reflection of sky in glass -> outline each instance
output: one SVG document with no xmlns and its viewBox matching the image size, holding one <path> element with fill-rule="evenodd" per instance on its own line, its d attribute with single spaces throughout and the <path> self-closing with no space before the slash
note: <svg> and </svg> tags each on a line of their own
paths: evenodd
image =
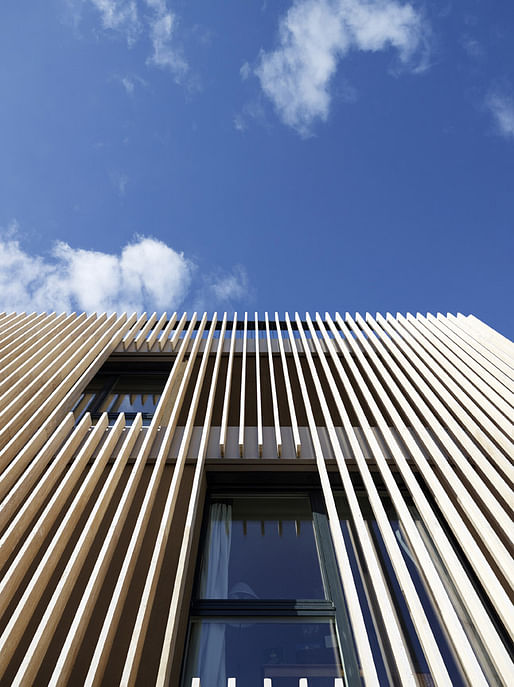
<svg viewBox="0 0 514 687">
<path fill-rule="evenodd" d="M 356 555 L 352 536 L 348 520 L 341 520 L 342 531 L 349 557 L 350 564 L 356 585 L 359 601 L 363 614 L 364 620 L 374 659 L 380 686 L 383 687 L 389 687 L 390 683 L 388 671 L 384 660 L 378 635 L 376 630 L 374 617 L 369 602 L 364 582 L 363 575 L 366 577 L 366 583 L 370 584 L 369 575 L 367 568 L 361 573 Z"/>
<path fill-rule="evenodd" d="M 149 424 L 155 412 L 168 377 L 168 373 L 151 373 L 147 374 L 100 375 L 92 380 L 73 409 L 77 422 L 83 415 L 87 411 L 93 414 L 93 422 L 95 422 L 100 413 L 109 412 L 109 424 L 114 424 L 119 413 L 126 413 L 126 425 L 131 424 L 136 414 L 140 412 L 143 414 L 143 424 Z"/>
<path fill-rule="evenodd" d="M 410 573 L 427 617 L 430 626 L 433 632 L 451 678 L 453 687 L 464 687 L 465 683 L 448 641 L 446 633 L 441 624 L 424 582 L 421 576 L 418 566 L 402 533 L 399 521 L 392 521 L 392 526 L 400 546 L 400 550 Z"/>
<path fill-rule="evenodd" d="M 150 413 L 154 412 L 161 394 L 140 394 L 136 393 L 128 394 L 121 393 L 119 394 L 110 394 L 106 400 L 105 409 L 112 412 L 138 413 L 136 412 Z"/>
<path fill-rule="evenodd" d="M 231 619 L 204 620 L 193 623 L 187 667 L 183 687 L 191 687 L 191 677 L 200 677 L 202 687 L 219 687 L 226 684 L 227 677 L 235 677 L 239 686 L 246 687 L 263 687 L 263 678 L 271 678 L 273 687 L 298 687 L 300 677 L 307 678 L 309 687 L 334 687 L 334 678 L 342 676 L 339 654 L 332 621 L 308 620 L 304 618 L 259 621 L 253 618 L 235 618 Z"/>
<path fill-rule="evenodd" d="M 362 499 L 361 503 L 388 585 L 394 605 L 415 672 L 429 685 L 434 685 L 433 680 L 403 593 L 401 589 L 378 525 L 369 508 L 369 504 Z M 461 671 L 455 660 L 445 633 L 407 541 L 402 533 L 400 523 L 394 516 L 394 511 L 389 503 L 384 500 L 392 528 L 398 542 L 401 553 L 406 564 L 444 660 L 454 686 L 461 687 L 464 683 Z M 381 684 L 388 684 L 385 665 L 378 641 L 376 620 L 368 603 L 365 591 L 370 585 L 366 566 L 362 554 L 358 557 L 353 541 L 349 508 L 346 499 L 342 493 L 337 493 L 336 503 L 341 520 L 343 532 L 349 553 L 352 569 L 356 575 L 356 584 L 376 663 Z M 365 574 L 359 572 L 358 559 Z"/>
<path fill-rule="evenodd" d="M 233 497 L 226 502 L 232 503 L 228 572 L 228 598 L 235 599 L 324 599 L 325 597 L 315 539 L 310 501 L 307 497 L 291 497 L 279 496 L 261 497 Z M 211 551 L 211 561 L 207 561 L 208 575 L 220 565 L 219 561 L 212 560 L 216 554 Z M 204 554 L 204 568 L 208 557 L 207 548 Z M 223 595 L 217 598 L 227 598 Z"/>
</svg>

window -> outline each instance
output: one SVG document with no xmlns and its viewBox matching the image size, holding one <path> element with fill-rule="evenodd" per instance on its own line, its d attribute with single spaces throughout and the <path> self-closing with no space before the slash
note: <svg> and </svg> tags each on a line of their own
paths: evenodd
<svg viewBox="0 0 514 687">
<path fill-rule="evenodd" d="M 341 686 L 360 684 L 356 659 L 322 501 L 319 493 L 214 493 L 207 504 L 207 516 L 191 614 L 188 643 L 181 687 L 191 687 L 193 677 L 200 677 L 202 687 L 219 687 L 227 684 L 227 678 L 235 677 L 239 686 L 262 687 L 266 678 L 270 678 L 274 687 L 298 687 L 300 677 L 308 678 L 309 687 L 334 687 L 334 679 L 339 678 Z"/>
<path fill-rule="evenodd" d="M 336 491 L 334 494 L 346 545 L 372 650 L 379 679 L 380 685 L 389 686 L 397 683 L 394 662 L 386 637 L 365 559 L 360 548 L 347 501 L 343 491 Z M 411 663 L 419 684 L 428 687 L 434 687 L 434 682 L 405 600 L 384 542 L 367 497 L 361 492 L 359 496 L 360 506 L 378 558 L 382 571 L 398 620 Z M 381 489 L 381 498 L 402 554 L 449 673 L 454 687 L 463 687 L 466 683 L 452 649 L 451 644 L 425 581 L 422 571 L 410 548 L 395 510 L 385 491 Z M 404 494 L 415 519 L 419 524 L 419 516 L 409 496 Z"/>
<path fill-rule="evenodd" d="M 127 425 L 132 422 L 138 412 L 142 412 L 143 424 L 150 424 L 152 418 L 169 375 L 172 364 L 140 364 L 131 367 L 129 363 L 113 363 L 108 361 L 90 383 L 82 394 L 73 411 L 77 422 L 85 412 L 90 412 L 93 420 L 97 420 L 102 412 L 108 412 L 109 424 L 113 425 L 119 414 L 125 413 Z"/>
</svg>

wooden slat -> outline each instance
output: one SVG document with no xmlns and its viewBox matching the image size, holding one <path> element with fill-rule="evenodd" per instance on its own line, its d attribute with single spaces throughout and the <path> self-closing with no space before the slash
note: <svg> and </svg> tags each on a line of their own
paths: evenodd
<svg viewBox="0 0 514 687">
<path fill-rule="evenodd" d="M 340 378 L 351 401 L 368 444 L 385 483 L 414 553 L 417 557 L 429 585 L 435 593 L 443 621 L 452 627 L 452 637 L 458 651 L 466 664 L 465 669 L 475 684 L 488 685 L 452 605 L 428 554 L 381 449 L 369 425 L 367 418 L 339 360 L 333 357 Z M 359 466 L 369 500 L 395 573 L 428 663 L 436 684 L 451 684 L 450 679 L 436 640 L 426 616 L 424 608 L 410 575 L 387 515 L 368 467 L 364 461 Z M 353 361 L 345 356 L 358 387 L 388 443 L 392 440 L 380 412 Z M 358 349 L 347 329 L 343 328 L 345 339 L 356 353 Z M 393 456 L 400 449 L 394 446 Z"/>
<path fill-rule="evenodd" d="M 226 442 L 231 391 L 233 366 L 234 355 L 237 338 L 237 313 L 234 313 L 232 331 L 226 377 L 224 398 L 219 441 L 220 453 L 222 457 L 224 457 L 226 448 Z"/>
<path fill-rule="evenodd" d="M 429 366 L 432 380 L 437 380 L 432 385 L 434 389 L 468 430 L 473 426 L 473 435 L 475 439 L 495 462 L 504 470 L 509 471 L 509 464 L 506 458 L 490 438 L 491 436 L 506 454 L 514 455 L 514 444 L 507 436 L 496 427 L 478 405 L 473 388 L 447 360 L 444 369 L 442 357 L 430 344 L 429 335 L 421 336 L 415 327 L 415 322 L 408 321 L 401 316 L 397 316 L 393 327 L 402 337 L 406 336 L 411 349 L 422 359 L 429 361 L 423 354 L 421 348 L 432 356 Z M 514 480 L 514 471 L 510 465 L 510 479 Z M 514 430 L 514 426 L 512 422 L 509 430 Z M 483 400 L 482 406 L 489 401 Z M 446 394 L 446 390 L 450 391 L 451 395 Z"/>
<path fill-rule="evenodd" d="M 274 369 L 274 360 L 271 336 L 270 335 L 270 331 L 268 313 L 265 311 L 266 336 L 268 359 L 272 400 L 272 405 L 274 422 L 275 440 L 277 455 L 280 458 L 282 451 L 282 439 L 281 434 L 276 383 Z"/>
<path fill-rule="evenodd" d="M 127 517 L 142 476 L 147 459 L 162 421 L 164 412 L 173 396 L 174 388 L 181 375 L 181 364 L 187 349 L 197 319 L 194 314 L 183 340 L 150 426 L 146 432 L 145 438 L 137 456 L 128 481 L 115 513 L 85 590 L 73 620 L 65 642 L 60 654 L 50 682 L 55 687 L 65 684 L 69 678 L 78 651 L 110 564 L 111 559 Z M 100 666 L 96 669 L 100 674 L 100 681 L 119 620 L 131 577 L 131 567 L 129 573 L 118 579 L 115 596 L 109 608 L 110 620 L 103 625 L 105 640 L 109 645 L 102 656 L 96 656 Z M 179 402 L 185 386 L 181 384 L 181 392 L 175 403 L 175 408 Z M 102 643 L 97 644 L 97 655 L 101 650 Z M 170 447 L 165 443 L 165 451 Z"/>
<path fill-rule="evenodd" d="M 0 638 L 0 677 L 2 676 L 9 663 L 52 574 L 57 565 L 81 513 L 100 475 L 94 465 L 87 475 L 72 503 L 62 518 L 58 529 L 25 589 Z M 58 516 L 67 499 L 83 474 L 85 467 L 107 426 L 108 420 L 105 414 L 100 420 L 74 461 L 72 466 L 55 492 L 0 583 L 0 614 L 4 612 L 14 593 L 23 579 L 29 566 Z"/>
<path fill-rule="evenodd" d="M 99 494 L 77 542 L 42 617 L 15 678 L 13 685 L 34 684 L 37 674 L 74 587 L 78 576 L 96 536 L 100 525 L 124 469 L 142 425 L 142 416 L 138 414 L 109 473 L 108 477 Z M 90 472 L 87 479 L 93 484 L 99 477 L 111 456 L 125 425 L 125 414 L 120 414 Z"/>
<path fill-rule="evenodd" d="M 19 314 L 13 313 L 11 318 L 8 323 L 4 321 L 2 329 L 0 333 L 0 346 L 3 341 L 7 339 L 12 332 L 17 330 L 18 326 L 22 325 L 29 319 L 33 318 L 35 312 L 28 315 L 24 312 Z"/>
<path fill-rule="evenodd" d="M 187 314 L 188 313 L 184 312 L 171 338 L 170 343 L 172 351 L 174 351 L 180 339 L 181 334 L 184 328 L 187 321 Z M 168 330 L 170 323 L 159 340 L 160 346 L 162 350 L 167 341 L 167 338 L 172 329 L 174 324 L 170 326 L 172 327 Z M 176 322 L 176 316 L 175 319 Z"/>
<path fill-rule="evenodd" d="M 148 349 L 150 352 L 159 335 L 163 331 L 163 327 L 164 327 L 167 320 L 167 314 L 168 313 L 164 312 L 155 326 L 151 334 L 147 338 Z M 176 314 L 175 312 L 170 321 L 173 321 L 172 327 L 176 319 Z"/>
<path fill-rule="evenodd" d="M 493 329 L 481 320 L 471 314 L 465 316 L 461 314 L 457 314 L 457 320 L 461 320 L 464 324 L 465 327 L 475 330 L 483 336 L 488 344 L 491 343 L 505 353 L 509 358 L 511 366 L 514 367 L 514 343 L 499 332 Z"/>
<path fill-rule="evenodd" d="M 33 409 L 41 407 L 42 402 L 47 402 L 52 392 L 74 367 L 74 363 L 80 360 L 85 342 L 94 338 L 95 334 L 103 332 L 111 323 L 105 319 L 97 320 L 96 315 L 91 315 L 86 321 L 76 324 L 74 329 L 58 349 L 55 360 L 49 361 L 47 355 L 43 360 L 49 367 L 37 375 L 40 366 L 36 366 L 36 377 L 32 380 L 30 370 L 6 393 L 2 397 L 3 405 L 0 406 L 0 445 L 5 444 L 12 437 L 25 421 L 33 415 Z"/>
<path fill-rule="evenodd" d="M 16 327 L 14 331 L 9 335 L 2 338 L 0 346 L 0 360 L 4 355 L 4 354 L 13 348 L 23 339 L 30 336 L 41 328 L 42 323 L 45 324 L 56 319 L 56 312 L 49 315 L 43 312 L 42 314 L 31 316 L 21 325 Z"/>
<path fill-rule="evenodd" d="M 428 367 L 407 348 L 403 340 L 391 325 L 391 315 L 386 322 L 381 316 L 377 316 L 377 321 L 389 335 L 386 345 L 394 341 L 395 347 L 390 347 L 390 352 L 398 359 L 403 367 L 411 372 L 416 382 L 416 386 L 430 405 L 430 407 L 420 401 L 418 405 L 426 409 L 425 414 L 433 431 L 437 432 L 449 453 L 496 522 L 496 526 L 501 528 L 508 538 L 512 528 L 511 519 L 479 474 L 472 469 L 472 460 L 503 497 L 506 503 L 512 502 L 512 491 L 491 464 L 486 456 L 472 440 L 467 432 L 448 410 L 446 404 L 456 411 L 461 422 L 465 422 L 465 416 L 456 408 L 456 404 L 433 377 Z M 505 550 L 491 526 L 471 495 L 466 491 L 466 500 L 474 511 L 473 519 L 476 523 L 481 522 L 481 535 L 488 538 L 486 542 L 497 563 L 509 580 L 512 570 L 508 572 L 511 565 L 510 556 Z M 443 420 L 448 430 L 466 451 L 467 457 L 446 431 L 438 432 L 442 425 L 435 416 L 433 410 Z M 435 393 L 435 388 L 444 400 L 444 404 Z M 475 438 L 479 433 L 473 432 Z M 430 380 L 430 386 L 425 380 Z"/>
<path fill-rule="evenodd" d="M 106 616 L 97 643 L 85 683 L 87 686 L 99 685 L 101 682 L 128 589 L 147 527 L 168 453 L 175 430 L 187 387 L 202 339 L 202 334 L 206 324 L 207 316 L 205 312 L 196 334 L 193 345 L 185 371 L 180 383 L 180 387 L 172 414 L 169 420 L 162 443 L 159 450 L 132 535 L 124 559 Z M 180 350 L 185 352 L 190 341 L 194 326 L 195 315 Z"/>
<path fill-rule="evenodd" d="M 329 479 L 322 448 L 317 429 L 298 353 L 296 341 L 294 338 L 288 313 L 286 313 L 286 322 L 292 352 L 302 395 L 307 415 L 319 475 L 328 516 L 328 520 L 351 622 L 358 654 L 359 654 L 362 673 L 367 687 L 378 686 L 379 682 L 366 629 L 350 564 Z"/>
<path fill-rule="evenodd" d="M 62 381 L 63 377 L 70 368 L 69 360 L 78 347 L 85 342 L 98 327 L 96 315 L 81 321 L 75 321 L 74 326 L 68 335 L 57 342 L 53 341 L 52 346 L 41 359 L 38 354 L 33 355 L 22 364 L 18 361 L 17 369 L 5 379 L 2 385 L 2 394 L 0 398 L 0 422 L 4 422 L 11 417 L 22 404 L 27 409 L 26 399 L 30 399 L 34 405 L 38 405 L 37 398 L 46 396 L 48 389 L 56 388 L 55 380 Z"/>
<path fill-rule="evenodd" d="M 141 656 L 151 614 L 170 530 L 178 498 L 185 463 L 193 429 L 194 423 L 213 340 L 216 329 L 217 314 L 214 313 L 196 381 L 194 390 L 182 439 L 166 501 L 163 511 L 151 560 L 139 606 L 122 674 L 121 683 L 125 687 L 132 687 L 135 683 L 139 667 Z M 209 422 L 203 428 L 208 433 Z M 201 338 L 199 329 L 197 340 Z"/>
<path fill-rule="evenodd" d="M 145 312 L 141 315 L 140 315 L 136 322 L 133 326 L 127 333 L 123 341 L 123 350 L 127 350 L 134 341 L 136 337 L 145 323 L 147 319 L 147 313 Z"/>
<path fill-rule="evenodd" d="M 446 320 L 448 325 L 457 333 L 468 341 L 478 353 L 492 365 L 495 373 L 512 393 L 514 390 L 512 361 L 505 362 L 502 352 L 496 349 L 490 339 L 484 337 L 480 334 L 472 323 L 464 321 L 448 313 Z"/>
<path fill-rule="evenodd" d="M 464 360 L 463 352 L 459 350 L 459 354 L 454 353 L 452 349 L 439 330 L 424 318 L 408 316 L 408 320 L 420 335 L 422 341 L 429 340 L 433 348 L 442 356 L 442 363 L 448 372 L 457 371 L 456 380 L 463 389 L 474 398 L 481 408 L 503 432 L 506 437 L 511 436 L 514 425 L 514 409 L 504 402 L 502 398 L 489 386 L 484 383 L 484 379 L 475 373 L 474 369 L 467 364 L 470 360 Z"/>
<path fill-rule="evenodd" d="M 293 396 L 285 352 L 284 343 L 281 330 L 279 317 L 277 312 L 275 312 L 275 320 L 277 331 L 282 368 L 282 372 L 284 377 L 289 413 L 292 427 L 293 439 L 297 457 L 300 457 L 301 453 L 301 443 Z"/>
<path fill-rule="evenodd" d="M 450 631 L 455 650 L 461 661 L 461 665 L 473 684 L 488 685 L 485 677 L 453 606 L 414 522 L 408 507 L 403 498 L 382 450 L 340 363 L 336 367 L 347 392 L 353 396 L 352 404 L 359 417 L 359 421 L 410 544 L 428 585 L 435 597 L 442 621 Z M 392 528 L 387 526 L 388 518 L 378 498 L 378 493 L 370 475 L 363 469 L 361 473 L 365 481 L 369 499 L 378 522 L 380 517 L 383 521 L 382 536 L 407 604 L 421 644 L 436 684 L 441 680 L 449 679 L 445 666 L 404 560 Z M 352 357 L 345 351 L 344 357 L 359 388 L 394 457 L 401 455 L 402 451 Z M 350 348 L 365 370 L 369 383 L 379 396 L 384 406 L 387 400 L 371 368 L 356 341 L 364 347 L 367 343 L 348 313 L 345 318 L 352 330 L 337 316 L 338 324 Z M 338 332 L 337 341 L 341 351 L 343 342 Z M 397 423 L 403 425 L 398 416 Z"/>
<path fill-rule="evenodd" d="M 58 449 L 72 430 L 75 423 L 73 413 L 69 413 L 51 436 L 42 449 L 27 468 L 27 463 L 18 457 L 10 463 L 8 467 L 0 476 L 0 531 L 2 530 L 37 481 L 45 469 L 55 456 Z M 29 503 L 35 499 L 34 494 L 32 494 Z M 21 479 L 17 479 L 26 470 Z"/>
<path fill-rule="evenodd" d="M 415 318 L 425 329 L 431 332 L 433 336 L 437 338 L 444 350 L 452 353 L 459 362 L 461 371 L 501 413 L 502 417 L 510 421 L 514 412 L 514 398 L 512 403 L 507 402 L 501 392 L 502 385 L 484 368 L 480 366 L 466 348 L 465 342 L 454 335 L 452 331 L 442 325 L 440 321 L 430 314 L 425 318 L 418 313 Z M 506 391 L 505 386 L 502 391 Z"/>
<path fill-rule="evenodd" d="M 0 344 L 3 337 L 7 335 L 13 323 L 23 320 L 27 316 L 25 312 L 21 313 L 11 312 L 4 317 L 0 323 Z"/>
<path fill-rule="evenodd" d="M 336 459 L 344 490 L 350 509 L 355 527 L 368 569 L 383 620 L 383 624 L 395 661 L 401 685 L 417 685 L 405 646 L 394 608 L 382 574 L 372 542 L 361 511 L 345 459 L 325 397 L 322 385 L 316 370 L 301 323 L 297 320 L 302 341 L 317 393 Z M 307 314 L 306 319 L 317 354 L 336 404 L 342 422 L 360 471 L 367 473 L 367 480 L 371 479 L 365 459 L 324 353 L 309 315 Z M 331 352 L 334 360 L 334 349 L 326 331 L 322 330 L 323 340 L 327 349 Z M 340 366 L 340 362 L 336 354 L 335 361 Z"/>
<path fill-rule="evenodd" d="M 244 456 L 245 424 L 245 411 L 246 389 L 246 376 L 247 354 L 247 339 L 248 317 L 247 313 L 245 313 L 244 322 L 243 338 L 242 357 L 241 381 L 240 398 L 240 410 L 239 423 L 238 444 L 240 457 Z"/>
<path fill-rule="evenodd" d="M 10 313 L 2 312 L 0 316 L 0 333 L 6 325 L 12 318 L 16 316 L 16 313 Z"/>
<path fill-rule="evenodd" d="M 41 351 L 41 358 L 47 350 L 48 342 L 54 337 L 65 331 L 66 326 L 73 325 L 74 321 L 79 317 L 84 320 L 86 316 L 83 312 L 80 317 L 73 314 L 67 317 L 63 314 L 58 316 L 53 320 L 51 319 L 37 330 L 37 335 L 30 336 L 25 334 L 8 347 L 8 352 L 4 352 L 0 359 L 0 381 L 3 380 L 16 369 L 17 365 L 28 358 L 32 354 Z"/>
<path fill-rule="evenodd" d="M 220 364 L 224 346 L 224 341 L 227 324 L 227 317 L 225 312 L 220 333 L 203 426 L 202 433 L 188 507 L 177 568 L 162 647 L 156 686 L 161 687 L 168 685 L 172 658 L 177 645 L 177 633 L 186 583 L 191 566 L 191 559 L 192 539 L 195 526 L 201 506 L 200 499 L 204 475 L 204 468 L 214 406 Z M 235 332 L 233 328 L 232 340 Z"/>
<path fill-rule="evenodd" d="M 145 325 L 141 330 L 134 340 L 134 345 L 135 343 L 136 350 L 140 350 L 144 342 L 146 341 L 148 333 L 149 333 L 152 327 L 157 321 L 157 315 L 154 311 L 150 317 Z"/>
<path fill-rule="evenodd" d="M 499 333 L 492 330 L 486 325 L 476 318 L 463 317 L 460 313 L 456 317 L 448 313 L 448 318 L 455 322 L 457 327 L 465 329 L 486 353 L 491 359 L 494 364 L 501 369 L 512 379 L 514 379 L 514 359 L 513 346 L 512 342 L 505 340 Z M 502 346 L 500 343 L 502 338 L 504 342 Z"/>
<path fill-rule="evenodd" d="M 272 404 L 277 456 L 282 454 L 281 402 L 287 404 L 297 457 L 302 449 L 294 402 L 304 405 L 339 568 L 366 684 L 379 684 L 327 472 L 326 457 L 335 459 L 353 518 L 352 536 L 370 576 L 379 626 L 396 666 L 389 680 L 413 687 L 415 680 L 406 643 L 349 470 L 352 457 L 361 476 L 384 543 L 437 685 L 450 684 L 446 669 L 424 611 L 371 475 L 377 469 L 386 485 L 412 555 L 422 574 L 465 680 L 474 687 L 495 680 L 508 687 L 514 667 L 502 639 L 459 556 L 465 556 L 506 629 L 514 638 L 514 608 L 507 592 L 514 572 L 506 544 L 511 528 L 513 466 L 511 421 L 514 417 L 514 346 L 474 317 L 356 317 L 296 320 L 294 327 L 286 315 L 286 340 L 275 312 L 278 346 L 274 355 L 268 315 L 264 315 L 272 397 L 264 400 L 258 316 L 255 312 L 255 390 L 246 377 L 254 350 L 248 350 L 248 315 L 244 322 L 238 435 L 239 455 L 254 455 L 245 444 L 247 402 L 257 404 L 257 444 L 262 458 L 273 457 L 264 453 L 263 402 Z M 112 318 L 21 313 L 0 317 L 0 489 L 0 565 L 7 569 L 0 585 L 0 613 L 10 601 L 14 610 L 0 638 L 0 670 L 13 669 L 12 656 L 25 646 L 14 685 L 33 684 L 48 651 L 77 578 L 132 448 L 141 423 L 140 414 L 117 455 L 105 484 L 93 504 L 90 499 L 117 441 L 112 429 L 105 438 L 100 424 L 86 437 L 91 420 L 87 413 L 75 429 L 71 409 L 112 351 L 178 351 L 166 385 L 130 471 L 130 475 L 77 608 L 49 684 L 58 687 L 67 684 L 110 567 L 110 562 L 156 439 L 160 447 L 96 646 L 86 685 L 101 683 L 169 453 L 188 388 L 193 394 L 177 462 L 155 540 L 126 660 L 122 684 L 134 685 L 152 610 L 186 461 L 197 459 L 184 530 L 172 536 L 181 549 L 161 652 L 158 685 L 165 687 L 177 650 L 177 629 L 184 612 L 184 593 L 191 568 L 192 534 L 197 531 L 205 487 L 205 465 L 215 399 L 224 390 L 219 446 L 225 454 L 237 333 L 237 314 L 230 323 L 225 313 L 216 347 L 216 314 L 208 324 L 206 313 L 197 331 L 196 313 L 189 323 L 185 312 L 177 325 L 177 316 Z M 92 511 L 53 592 L 47 587 L 84 507 Z M 209 393 L 197 456 L 190 456 L 191 438 L 202 387 L 209 383 Z M 413 516 L 394 478 L 399 472 L 422 520 Z M 28 634 L 29 622 L 45 590 L 49 591 L 41 619 Z M 228 327 L 232 327 L 226 376 L 219 377 Z M 86 454 L 102 439 L 104 445 L 88 471 Z M 47 551 L 39 550 L 51 527 L 58 528 Z M 279 395 L 275 376 L 283 373 L 286 395 Z M 462 551 L 458 555 L 444 525 L 446 521 Z M 226 679 L 230 687 L 240 683 L 238 675 Z M 70 510 L 59 512 L 67 499 L 73 502 Z M 314 403 L 323 420 L 316 427 Z M 355 414 L 362 429 L 351 426 Z M 299 674 L 297 684 L 311 682 Z M 205 379 L 214 359 L 212 378 Z"/>
<path fill-rule="evenodd" d="M 133 321 L 133 316 L 127 320 L 124 314 L 108 329 L 102 334 L 87 341 L 83 347 L 74 367 L 70 372 L 67 378 L 57 387 L 40 407 L 0 451 L 0 466 L 6 466 L 20 451 L 24 452 L 25 458 L 29 455 L 34 456 L 79 397 L 84 387 L 101 366 L 110 353 L 114 350 Z"/>
<path fill-rule="evenodd" d="M 448 496 L 446 488 L 440 482 L 408 429 L 404 427 L 396 410 L 386 398 L 386 406 L 397 426 L 403 439 L 433 495 L 469 559 L 475 566 L 475 570 L 489 592 L 496 596 L 502 609 L 501 614 L 509 627 L 512 623 L 511 603 L 463 520 Z M 474 589 L 446 537 L 408 465 L 400 449 L 395 454 L 396 464 L 408 486 L 416 506 L 439 549 L 439 553 L 447 565 L 448 572 L 453 578 L 457 587 L 463 589 L 463 600 L 471 615 L 477 619 L 477 626 L 484 635 L 483 639 L 486 644 L 491 641 L 495 647 L 495 656 L 503 660 L 505 652 L 487 615 L 484 611 Z M 364 344 L 370 359 L 380 372 L 387 385 L 387 396 L 395 398 L 412 423 L 412 427 L 426 444 L 432 458 L 437 459 L 439 449 L 408 404 L 403 394 L 408 391 L 408 384 L 400 371 L 383 348 L 370 333 L 360 316 L 358 320 L 364 332 L 368 333 L 368 340 L 379 350 L 381 355 L 402 385 L 403 393 L 398 388 L 397 384 L 368 345 Z M 445 460 L 445 468 L 448 472 L 448 466 Z M 383 341 L 387 344 L 388 339 L 384 337 Z M 374 322 L 369 315 L 368 321 Z"/>
<path fill-rule="evenodd" d="M 262 408 L 262 390 L 260 368 L 260 358 L 259 335 L 259 324 L 258 313 L 255 311 L 255 355 L 256 377 L 256 395 L 257 417 L 257 431 L 258 453 L 262 458 L 263 446 Z"/>
<path fill-rule="evenodd" d="M 465 329 L 460 329 L 448 318 L 438 313 L 436 319 L 437 323 L 452 340 L 472 358 L 479 367 L 478 372 L 481 376 L 487 375 L 486 379 L 492 384 L 498 393 L 501 394 L 506 402 L 512 405 L 512 391 L 510 387 L 510 380 L 482 355 L 478 352 L 473 344 L 477 344 Z M 431 322 L 433 317 L 427 313 L 427 317 Z"/>
</svg>

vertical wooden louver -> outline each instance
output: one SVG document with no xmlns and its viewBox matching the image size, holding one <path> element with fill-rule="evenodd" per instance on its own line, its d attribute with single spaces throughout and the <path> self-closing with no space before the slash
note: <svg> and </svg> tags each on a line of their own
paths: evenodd
<svg viewBox="0 0 514 687">
<path fill-rule="evenodd" d="M 452 685 L 441 642 L 406 563 L 404 543 L 393 530 L 383 497 L 391 503 L 408 545 L 408 553 L 420 571 L 465 685 L 512 685 L 514 674 L 511 652 L 514 635 L 512 533 L 514 466 L 514 345 L 473 316 L 311 315 L 201 315 L 11 314 L 0 315 L 0 683 L 18 685 L 177 685 L 208 471 L 306 472 L 320 483 L 363 684 L 380 685 L 355 573 L 337 511 L 334 483 L 345 493 L 357 549 L 369 574 L 384 642 L 390 647 L 396 685 L 419 685 L 362 505 L 371 512 L 435 686 Z M 121 404 L 92 409 L 96 382 L 116 370 L 144 377 L 145 366 L 166 366 L 167 378 L 155 395 L 151 417 L 116 411 Z M 298 685 L 309 685 L 301 674 Z M 228 685 L 240 685 L 235 675 Z"/>
</svg>

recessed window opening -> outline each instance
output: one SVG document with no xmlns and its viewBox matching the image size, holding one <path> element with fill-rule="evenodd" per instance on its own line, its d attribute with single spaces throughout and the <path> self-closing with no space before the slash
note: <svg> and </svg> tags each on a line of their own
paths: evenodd
<svg viewBox="0 0 514 687">
<path fill-rule="evenodd" d="M 346 686 L 361 684 L 343 598 L 334 577 L 335 562 L 322 500 L 318 493 L 284 492 L 241 493 L 217 492 L 212 495 L 207 505 L 203 541 L 190 620 L 189 635 L 181 687 L 191 687 L 193 677 L 200 677 L 202 687 L 217 687 L 227 684 L 227 678 L 235 676 L 237 683 L 249 687 L 262 687 L 265 678 L 271 679 L 274 687 L 298 686 L 300 678 L 307 678 L 309 687 L 334 687 L 334 678 L 340 678 Z"/>
<path fill-rule="evenodd" d="M 165 363 L 151 363 L 134 365 L 119 363 L 114 364 L 106 363 L 85 389 L 73 410 L 77 423 L 87 411 L 91 414 L 93 421 L 97 420 L 103 412 L 107 412 L 110 426 L 114 424 L 120 413 L 124 413 L 129 426 L 137 415 L 141 411 L 144 425 L 150 424 L 171 370 L 172 364 L 169 360 Z"/>
<path fill-rule="evenodd" d="M 381 686 L 394 684 L 394 660 L 384 632 L 383 623 L 374 592 L 373 585 L 359 542 L 344 491 L 335 491 L 336 503 L 351 565 L 354 572 L 359 598 L 372 648 Z M 357 492 L 362 513 L 384 576 L 414 672 L 420 684 L 434 685 L 431 674 L 388 551 L 365 492 Z M 434 601 L 422 571 L 412 550 L 390 499 L 377 483 L 390 525 L 398 543 L 400 552 L 409 572 L 448 671 L 453 685 L 463 687 L 466 683 Z M 420 517 L 407 493 L 403 494 L 416 520 L 420 523 Z"/>
</svg>

